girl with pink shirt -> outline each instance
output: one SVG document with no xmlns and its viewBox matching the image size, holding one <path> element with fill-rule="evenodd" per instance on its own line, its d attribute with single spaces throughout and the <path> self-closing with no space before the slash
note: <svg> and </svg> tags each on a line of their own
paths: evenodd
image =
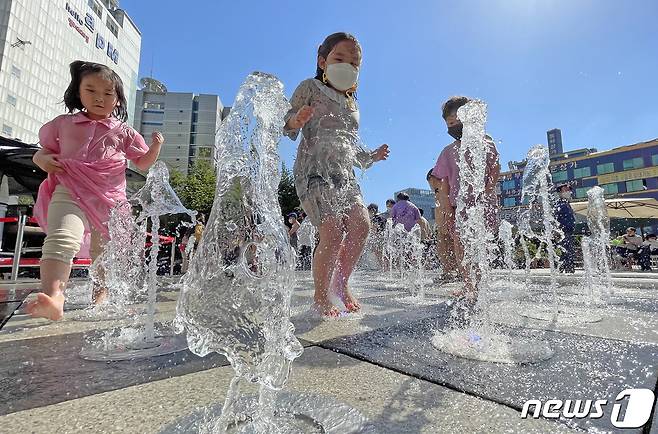
<svg viewBox="0 0 658 434">
<path fill-rule="evenodd" d="M 48 176 L 39 189 L 34 216 L 47 235 L 43 245 L 40 271 L 42 292 L 37 294 L 37 299 L 28 304 L 27 309 L 32 316 L 58 320 L 63 317 L 64 291 L 70 275 L 72 260 L 80 248 L 85 235 L 90 235 L 92 260 L 101 253 L 103 244 L 109 237 L 107 224 L 110 212 L 114 205 L 126 200 L 126 160 L 130 160 L 139 169 L 145 171 L 157 160 L 164 138 L 159 132 L 154 132 L 150 149 L 146 144 L 142 136 L 125 123 L 127 119 L 127 106 L 122 82 L 119 76 L 105 65 L 75 60 L 70 66 L 71 81 L 64 95 L 64 102 L 70 114 L 59 116 L 44 125 L 39 132 L 41 148 L 32 159 Z M 94 290 L 94 301 L 98 303 L 104 300 L 104 290 Z"/>
</svg>

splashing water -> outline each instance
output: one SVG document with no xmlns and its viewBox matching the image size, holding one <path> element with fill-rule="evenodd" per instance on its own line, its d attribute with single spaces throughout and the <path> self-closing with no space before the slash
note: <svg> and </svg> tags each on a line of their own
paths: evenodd
<svg viewBox="0 0 658 434">
<path fill-rule="evenodd" d="M 421 240 L 421 230 L 419 225 L 415 225 L 410 231 L 407 231 L 402 224 L 397 224 L 394 229 L 392 234 L 394 238 L 391 243 L 391 249 L 390 253 L 398 263 L 400 268 L 400 281 L 403 287 L 408 287 L 411 291 L 411 296 L 401 298 L 400 301 L 409 302 L 416 304 L 424 304 L 429 301 L 425 298 L 425 268 L 423 260 L 424 246 Z"/>
<path fill-rule="evenodd" d="M 512 282 L 512 273 L 515 268 L 514 256 L 515 248 L 515 240 L 513 234 L 513 227 L 511 223 L 505 220 L 502 220 L 499 229 L 499 238 L 500 238 L 503 250 L 503 262 L 504 268 L 508 271 L 507 276 L 508 287 Z"/>
<path fill-rule="evenodd" d="M 492 227 L 487 221 L 488 213 L 487 208 L 491 208 L 491 200 L 486 193 L 488 158 L 492 151 L 491 146 L 485 135 L 485 126 L 487 114 L 487 106 L 483 101 L 475 100 L 459 108 L 457 115 L 463 125 L 463 133 L 461 144 L 457 147 L 458 155 L 457 162 L 459 169 L 459 192 L 457 198 L 457 207 L 455 213 L 456 227 L 463 244 L 464 254 L 462 262 L 465 272 L 466 291 L 473 291 L 478 298 L 479 310 L 486 313 L 488 303 L 487 298 L 490 285 L 490 265 L 496 254 L 497 248 Z"/>
<path fill-rule="evenodd" d="M 141 291 L 145 276 L 143 267 L 144 245 L 144 237 L 132 214 L 132 207 L 129 202 L 122 202 L 111 210 L 108 227 L 109 229 L 110 239 L 106 244 L 100 257 L 95 261 L 90 270 L 90 276 L 94 286 L 107 288 L 108 297 L 108 305 L 113 305 L 112 311 L 127 311 L 128 305 L 136 302 Z"/>
<path fill-rule="evenodd" d="M 213 207 L 201 240 L 183 282 L 183 289 L 179 299 L 175 323 L 179 330 L 186 330 L 190 349 L 201 357 L 212 352 L 225 354 L 236 373 L 227 395 L 221 417 L 213 422 L 212 431 L 224 432 L 235 412 L 235 403 L 239 394 L 241 378 L 261 385 L 258 411 L 252 418 L 253 432 L 280 432 L 276 426 L 273 406 L 275 391 L 282 388 L 287 381 L 292 361 L 302 353 L 302 346 L 293 334 L 294 328 L 290 321 L 290 299 L 294 284 L 294 252 L 290 246 L 277 198 L 279 160 L 276 147 L 283 128 L 283 117 L 290 107 L 283 94 L 283 87 L 276 77 L 262 73 L 252 73 L 246 80 L 239 91 L 231 111 L 218 131 L 216 145 L 217 188 Z"/>
<path fill-rule="evenodd" d="M 552 240 L 557 233 L 560 239 L 563 235 L 554 216 L 550 196 L 553 184 L 549 168 L 550 160 L 548 148 L 542 145 L 534 145 L 527 154 L 527 164 L 524 170 L 522 192 L 521 198 L 523 203 L 527 203 L 529 207 L 523 210 L 519 218 L 519 232 L 526 259 L 526 286 L 529 286 L 529 279 L 531 260 L 527 244 L 528 240 L 537 239 L 540 244 L 537 249 L 536 258 L 539 259 L 542 251 L 542 245 L 545 247 L 550 269 L 550 291 L 554 306 L 553 317 L 557 318 L 559 301 L 557 291 L 557 272 L 556 267 L 557 259 L 556 250 Z M 537 215 L 541 219 L 540 223 L 542 231 L 538 233 L 534 231 L 532 227 Z"/>
<path fill-rule="evenodd" d="M 608 301 L 614 294 L 610 270 L 608 246 L 610 238 L 610 224 L 604 194 L 604 190 L 600 187 L 596 186 L 587 191 L 588 201 L 587 218 L 591 236 L 582 238 L 582 243 L 585 277 L 585 284 L 590 297 L 599 296 Z"/>
<path fill-rule="evenodd" d="M 472 290 L 477 296 L 476 307 L 467 300 L 463 302 L 464 306 L 456 305 L 451 314 L 453 327 L 446 332 L 437 331 L 431 341 L 433 345 L 442 351 L 462 357 L 484 361 L 502 363 L 523 363 L 551 358 L 554 352 L 543 343 L 521 338 L 512 339 L 494 328 L 491 316 L 491 264 L 498 252 L 490 211 L 495 210 L 494 199 L 487 194 L 487 168 L 491 166 L 489 158 L 493 151 L 492 147 L 493 143 L 485 136 L 486 103 L 475 100 L 458 109 L 457 115 L 463 124 L 463 136 L 457 149 L 460 183 L 455 214 L 457 231 L 463 244 L 464 252 L 462 263 L 465 273 L 466 291 Z M 471 311 L 475 308 L 476 316 L 471 317 Z"/>
<path fill-rule="evenodd" d="M 80 351 L 81 357 L 90 360 L 128 360 L 172 353 L 185 348 L 185 342 L 179 337 L 166 335 L 164 331 L 156 338 L 155 329 L 155 314 L 157 287 L 158 255 L 160 248 L 159 236 L 160 216 L 171 214 L 186 214 L 190 216 L 194 225 L 196 212 L 185 209 L 169 184 L 169 177 L 165 162 L 155 162 L 149 171 L 145 184 L 132 198 L 142 209 L 137 219 L 132 218 L 132 205 L 128 202 L 122 203 L 112 211 L 109 226 L 111 239 L 105 248 L 94 274 L 101 285 L 105 282 L 110 292 L 121 292 L 123 300 L 134 302 L 139 294 L 147 293 L 147 308 L 143 330 L 136 328 L 111 329 L 102 331 L 100 336 L 90 336 L 85 339 L 89 342 Z M 148 238 L 147 223 L 151 219 L 151 241 L 149 261 L 146 265 L 144 247 Z M 131 313 L 124 304 L 121 311 Z"/>
<path fill-rule="evenodd" d="M 157 286 L 158 255 L 160 248 L 160 238 L 159 234 L 160 224 L 160 217 L 165 215 L 186 214 L 190 216 L 193 226 L 196 221 L 196 212 L 185 208 L 169 183 L 169 174 L 165 163 L 159 160 L 149 170 L 145 184 L 131 199 L 137 202 L 142 209 L 136 223 L 141 223 L 145 233 L 147 219 L 151 220 L 151 236 L 150 259 L 148 264 L 146 286 L 148 299 L 147 304 L 147 312 L 145 330 L 145 341 L 149 343 L 154 342 L 154 323 Z M 171 248 L 176 247 L 172 244 Z"/>
</svg>

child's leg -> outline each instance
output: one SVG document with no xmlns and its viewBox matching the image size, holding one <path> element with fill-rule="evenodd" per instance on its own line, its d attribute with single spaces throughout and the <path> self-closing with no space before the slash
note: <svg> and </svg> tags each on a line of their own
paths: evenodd
<svg viewBox="0 0 658 434">
<path fill-rule="evenodd" d="M 339 289 L 339 295 L 349 312 L 354 312 L 360 310 L 360 304 L 348 288 L 348 281 L 355 267 L 363 252 L 367 240 L 370 227 L 370 222 L 367 211 L 362 205 L 356 205 L 349 212 L 346 225 L 346 235 L 341 244 L 336 269 L 336 283 Z"/>
<path fill-rule="evenodd" d="M 453 209 L 449 201 L 448 196 L 444 195 L 437 195 L 437 206 L 435 212 L 437 239 L 436 245 L 438 257 L 444 274 L 457 269 L 457 261 L 455 253 L 453 249 L 453 242 L 451 232 L 451 221 L 454 217 Z"/>
<path fill-rule="evenodd" d="M 320 225 L 319 231 L 320 237 L 313 259 L 313 274 L 315 286 L 315 290 L 314 301 L 321 314 L 329 316 L 334 316 L 339 313 L 337 309 L 329 300 L 329 289 L 331 277 L 334 271 L 335 266 L 343 235 L 342 223 L 337 217 L 331 217 L 326 219 Z"/>
<path fill-rule="evenodd" d="M 69 193 L 63 186 L 58 186 L 54 193 L 48 209 L 48 233 L 42 249 L 42 257 L 40 269 L 42 293 L 37 294 L 37 300 L 29 303 L 26 310 L 34 317 L 41 317 L 59 321 L 63 317 L 64 291 L 70 275 L 72 259 L 79 250 L 85 228 L 86 218 L 83 212 L 71 198 Z"/>
<path fill-rule="evenodd" d="M 105 284 L 105 271 L 102 265 L 101 264 L 96 268 L 97 274 L 97 280 L 93 286 L 92 301 L 95 305 L 101 304 L 107 299 L 107 288 Z M 91 235 L 90 252 L 91 260 L 95 263 L 97 259 L 102 254 L 105 242 L 101 234 L 97 230 L 92 230 Z"/>
</svg>

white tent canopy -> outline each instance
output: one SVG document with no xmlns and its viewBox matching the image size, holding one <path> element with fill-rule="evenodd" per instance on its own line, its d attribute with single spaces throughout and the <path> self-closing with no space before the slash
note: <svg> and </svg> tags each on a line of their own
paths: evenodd
<svg viewBox="0 0 658 434">
<path fill-rule="evenodd" d="M 605 200 L 609 218 L 658 218 L 658 200 L 651 198 L 619 198 L 615 199 L 609 199 Z M 571 205 L 575 213 L 586 215 L 588 202 L 573 202 Z"/>
</svg>

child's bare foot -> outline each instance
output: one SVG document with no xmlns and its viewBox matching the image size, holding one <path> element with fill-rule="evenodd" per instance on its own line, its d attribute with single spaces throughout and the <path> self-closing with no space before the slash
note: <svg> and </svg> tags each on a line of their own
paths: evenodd
<svg viewBox="0 0 658 434">
<path fill-rule="evenodd" d="M 35 318 L 44 318 L 56 321 L 61 319 L 64 313 L 63 309 L 65 300 L 64 294 L 60 292 L 51 297 L 44 293 L 37 293 L 37 300 L 29 302 L 26 309 L 31 316 Z"/>
<path fill-rule="evenodd" d="M 327 299 L 318 298 L 316 297 L 311 308 L 323 317 L 336 318 L 340 316 L 340 310 L 335 306 Z"/>
<path fill-rule="evenodd" d="M 97 306 L 103 303 L 107 300 L 107 296 L 108 296 L 106 288 L 96 288 L 95 286 L 92 296 L 93 304 Z"/>
<path fill-rule="evenodd" d="M 357 298 L 353 295 L 348 287 L 347 287 L 340 291 L 339 290 L 337 295 L 345 306 L 348 312 L 352 313 L 360 311 L 361 306 Z"/>
<path fill-rule="evenodd" d="M 478 295 L 477 291 L 471 288 L 463 288 L 461 289 L 455 290 L 450 293 L 451 296 L 457 298 L 462 298 L 466 301 L 470 303 L 476 303 Z"/>
</svg>

